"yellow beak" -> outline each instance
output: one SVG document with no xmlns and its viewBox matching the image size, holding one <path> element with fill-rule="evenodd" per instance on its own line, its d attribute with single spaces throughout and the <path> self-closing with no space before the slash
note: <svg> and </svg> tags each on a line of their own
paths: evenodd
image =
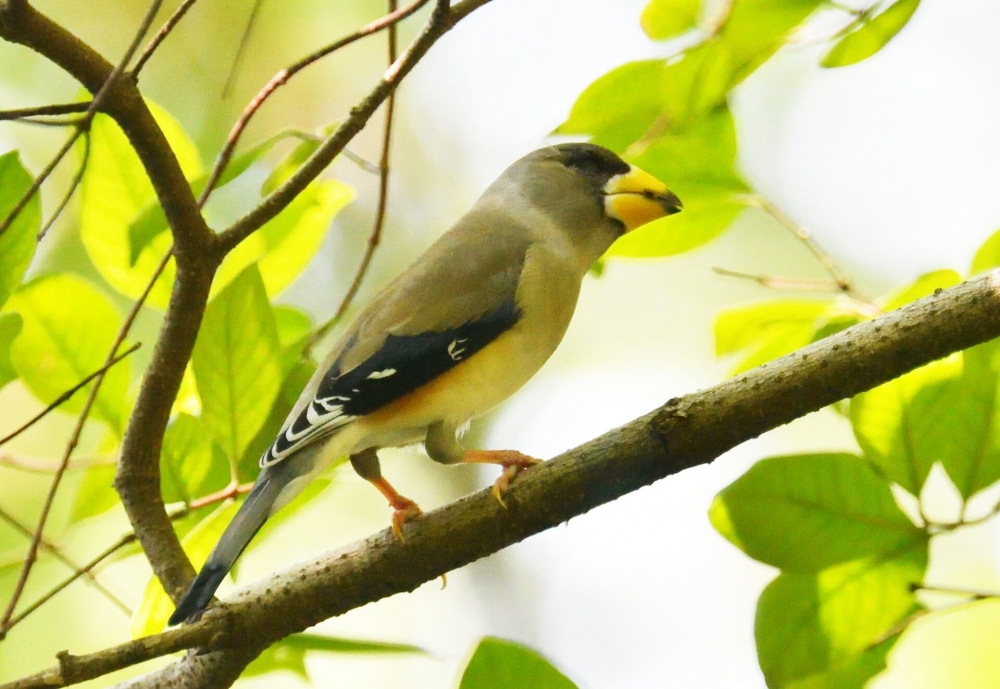
<svg viewBox="0 0 1000 689">
<path fill-rule="evenodd" d="M 684 206 L 678 197 L 656 178 L 635 166 L 631 166 L 630 172 L 612 177 L 603 188 L 605 214 L 623 223 L 627 233 L 654 220 L 680 212 Z"/>
</svg>

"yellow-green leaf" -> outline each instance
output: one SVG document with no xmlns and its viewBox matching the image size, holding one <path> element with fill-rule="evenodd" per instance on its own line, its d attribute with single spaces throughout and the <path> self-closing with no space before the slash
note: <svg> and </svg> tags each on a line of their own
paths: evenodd
<svg viewBox="0 0 1000 689">
<path fill-rule="evenodd" d="M 200 568 L 207 559 L 209 554 L 236 513 L 240 503 L 229 499 L 212 512 L 194 527 L 181 541 L 186 554 L 196 568 Z M 168 620 L 174 609 L 174 605 L 164 590 L 159 580 L 155 575 L 151 575 L 139 604 L 134 611 L 131 623 L 132 638 L 139 638 L 159 633 L 166 628 Z"/>
<path fill-rule="evenodd" d="M 209 303 L 192 355 L 192 365 L 202 406 L 202 421 L 234 468 L 265 421 L 282 383 L 279 339 L 274 317 L 261 276 L 255 265 L 251 265 Z"/>
<path fill-rule="evenodd" d="M 37 241 L 36 237 L 40 230 L 41 214 L 40 194 L 36 192 L 23 209 L 0 236 L 0 307 L 4 304 L 20 283 L 33 257 Z M 9 214 L 21 200 L 32 184 L 32 177 L 23 166 L 16 150 L 0 155 L 0 220 L 7 218 Z"/>
<path fill-rule="evenodd" d="M 10 299 L 9 308 L 19 313 L 23 319 L 23 330 L 11 346 L 11 361 L 19 376 L 34 394 L 45 403 L 51 402 L 86 377 L 101 368 L 117 335 L 121 322 L 121 317 L 107 296 L 81 277 L 73 274 L 62 274 L 37 279 L 25 285 Z M 116 434 L 121 435 L 126 418 L 126 394 L 131 380 L 129 359 L 125 359 L 108 370 L 93 408 L 95 415 L 108 423 Z M 80 411 L 88 393 L 84 388 L 63 404 L 62 409 L 73 412 Z"/>
<path fill-rule="evenodd" d="M 821 61 L 822 66 L 828 68 L 847 66 L 860 62 L 874 55 L 887 45 L 908 23 L 920 4 L 920 0 L 898 0 L 870 21 L 863 22 L 859 28 L 840 39 Z"/>
<path fill-rule="evenodd" d="M 91 126 L 89 157 L 81 188 L 81 238 L 89 256 L 104 279 L 113 287 L 128 297 L 134 298 L 140 295 L 171 244 L 170 233 L 163 233 L 151 240 L 133 261 L 131 255 L 130 227 L 155 202 L 155 193 L 140 160 L 124 134 L 110 117 L 98 114 Z M 201 175 L 202 166 L 196 147 L 177 122 L 165 111 L 154 104 L 148 104 L 180 164 L 186 178 L 191 179 Z M 147 301 L 150 306 L 164 307 L 167 303 L 174 274 L 172 262 L 157 282 Z"/>
<path fill-rule="evenodd" d="M 695 28 L 701 7 L 701 0 L 651 0 L 641 14 L 640 23 L 644 31 L 650 38 L 659 40 L 672 38 L 691 29 Z"/>
</svg>

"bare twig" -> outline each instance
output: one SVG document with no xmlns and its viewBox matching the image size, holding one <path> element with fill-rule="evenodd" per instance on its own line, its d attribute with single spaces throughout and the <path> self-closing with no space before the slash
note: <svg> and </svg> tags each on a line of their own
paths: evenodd
<svg viewBox="0 0 1000 689">
<path fill-rule="evenodd" d="M 817 280 L 778 277 L 745 273 L 720 267 L 713 267 L 712 270 L 719 275 L 747 280 L 768 288 L 782 290 L 798 290 L 820 292 L 833 292 L 838 293 L 842 292 L 841 286 L 834 282 Z"/>
<path fill-rule="evenodd" d="M 137 78 L 146 63 L 174 28 L 181 20 L 197 0 L 184 0 L 181 4 L 150 41 L 145 48 L 131 71 L 132 75 Z"/>
<path fill-rule="evenodd" d="M 798 224 L 781 209 L 764 196 L 758 194 L 753 197 L 755 202 L 804 244 L 831 277 L 842 292 L 853 299 L 864 303 L 873 304 L 872 300 L 856 290 L 850 278 L 837 264 L 829 253 L 824 250 L 814 238 L 809 230 Z"/>
<path fill-rule="evenodd" d="M 387 208 L 390 150 L 395 98 L 394 92 L 386 100 L 386 104 L 382 147 L 379 165 L 379 192 L 374 223 L 364 255 L 350 286 L 332 318 L 318 328 L 303 350 L 303 356 L 308 357 L 312 349 L 342 318 L 349 308 L 363 281 L 380 241 L 384 226 Z M 397 60 L 397 28 L 394 23 L 388 29 L 388 60 L 390 66 Z M 397 11 L 397 0 L 389 0 L 389 15 Z"/>
<path fill-rule="evenodd" d="M 393 27 L 428 2 L 430 0 L 416 0 L 402 9 L 390 13 L 347 36 L 301 59 L 292 65 L 278 72 L 249 103 L 232 128 L 223 147 L 218 156 L 212 171 L 204 188 L 200 200 L 202 204 L 213 191 L 232 157 L 235 147 L 251 119 L 268 98 L 296 74 L 322 58 L 354 42 L 388 27 Z"/>
<path fill-rule="evenodd" d="M 228 73 L 221 94 L 223 99 L 228 98 L 231 93 L 233 86 L 244 56 L 254 26 L 263 0 L 256 0 L 248 17 L 247 22 Z"/>
<path fill-rule="evenodd" d="M 910 587 L 914 591 L 926 591 L 963 597 L 978 601 L 981 600 L 1000 598 L 1000 592 L 991 592 L 976 590 L 965 589 L 960 587 L 948 586 L 941 586 L 926 584 L 914 584 Z"/>
<path fill-rule="evenodd" d="M 133 353 L 141 347 L 141 343 L 136 343 L 121 354 L 115 355 L 100 368 L 89 375 L 71 388 L 62 393 L 44 409 L 11 433 L 0 439 L 0 447 L 12 440 L 27 430 L 72 397 L 76 393 L 96 378 L 103 375 L 109 369 Z"/>
<path fill-rule="evenodd" d="M 38 234 L 36 239 L 40 242 L 45 236 L 58 219 L 68 205 L 81 183 L 89 161 L 91 146 L 91 139 L 88 132 L 84 137 L 84 151 L 79 167 L 62 199 L 50 218 L 41 229 Z"/>
<path fill-rule="evenodd" d="M 90 108 L 90 102 L 75 102 L 77 103 L 60 104 L 41 106 L 29 108 L 6 110 L 0 111 L 0 121 L 16 120 L 34 117 L 54 116 L 80 113 L 84 113 Z"/>
<path fill-rule="evenodd" d="M 66 556 L 54 545 L 43 539 L 41 543 L 41 547 L 52 554 L 59 561 L 74 572 L 77 577 L 85 576 L 92 586 L 102 594 L 110 602 L 127 616 L 131 616 L 132 610 L 104 585 L 99 582 L 92 572 L 83 570 L 75 563 Z M 0 518 L 12 527 L 30 539 L 34 536 L 32 530 L 4 510 L 0 509 Z"/>
</svg>

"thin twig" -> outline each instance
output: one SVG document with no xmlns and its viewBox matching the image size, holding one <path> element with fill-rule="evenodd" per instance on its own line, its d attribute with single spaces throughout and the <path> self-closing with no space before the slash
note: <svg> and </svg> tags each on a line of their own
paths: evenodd
<svg viewBox="0 0 1000 689">
<path fill-rule="evenodd" d="M 26 431 L 73 396 L 77 392 L 97 377 L 103 375 L 109 369 L 133 353 L 141 347 L 141 343 L 136 343 L 127 350 L 109 360 L 99 369 L 90 374 L 71 388 L 62 393 L 44 409 L 14 431 L 0 439 L 0 447 Z"/>
<path fill-rule="evenodd" d="M 163 0 L 152 0 L 151 5 L 123 57 L 112 71 L 87 108 L 82 120 L 73 133 L 39 175 L 32 182 L 29 188 L 0 223 L 0 236 L 4 233 L 25 208 L 55 168 L 59 164 L 81 135 L 87 130 L 102 104 L 122 74 L 138 47 L 139 43 L 149 28 Z"/>
<path fill-rule="evenodd" d="M 41 543 L 41 547 L 51 553 L 54 557 L 79 576 L 85 576 L 92 585 L 114 605 L 128 617 L 132 616 L 132 610 L 97 579 L 91 571 L 83 571 L 79 566 L 66 556 L 54 545 L 43 539 Z M 4 510 L 0 509 L 0 519 L 30 539 L 34 536 L 32 530 Z"/>
<path fill-rule="evenodd" d="M 778 277 L 745 273 L 715 266 L 711 269 L 719 275 L 747 280 L 768 288 L 780 290 L 798 290 L 822 292 L 833 292 L 838 293 L 842 292 L 841 286 L 834 282 L 829 281 Z"/>
<path fill-rule="evenodd" d="M 252 8 L 235 54 L 228 73 L 220 96 L 224 99 L 228 98 L 231 93 L 237 74 L 242 63 L 246 48 L 249 43 L 251 33 L 256 21 L 263 0 L 256 0 Z"/>
<path fill-rule="evenodd" d="M 185 0 L 181 4 L 150 41 L 145 48 L 131 71 L 133 77 L 137 77 L 149 59 L 197 0 Z"/>
<path fill-rule="evenodd" d="M 763 195 L 758 194 L 754 196 L 755 202 L 804 244 L 831 277 L 842 292 L 852 298 L 862 302 L 872 304 L 871 300 L 856 290 L 849 276 L 837 264 L 829 253 L 824 250 L 814 238 L 809 230 L 798 224 L 788 215 Z"/>
<path fill-rule="evenodd" d="M 914 592 L 922 590 L 937 593 L 946 594 L 965 597 L 974 600 L 983 600 L 1000 598 L 1000 592 L 987 592 L 979 590 L 972 590 L 959 587 L 949 586 L 941 586 L 925 584 L 914 584 L 910 587 Z"/>
<path fill-rule="evenodd" d="M 382 147 L 379 165 L 379 193 L 375 218 L 364 255 L 351 284 L 334 315 L 316 331 L 303 350 L 303 357 L 308 357 L 314 346 L 341 320 L 353 301 L 367 273 L 376 250 L 380 242 L 384 226 L 387 208 L 390 152 L 395 99 L 395 94 L 391 93 L 386 100 Z M 388 29 L 388 59 L 390 67 L 396 61 L 398 48 L 397 39 L 397 28 L 394 23 Z M 397 0 L 389 0 L 389 15 L 397 11 Z"/>
<path fill-rule="evenodd" d="M 53 118 L 49 119 L 43 118 L 27 117 L 15 120 L 16 123 L 52 128 L 79 127 L 85 123 L 85 118 L 82 116 L 65 116 L 67 117 Z"/>
<path fill-rule="evenodd" d="M 431 0 L 415 0 L 411 4 L 368 24 L 352 34 L 333 43 L 305 57 L 288 67 L 278 72 L 258 93 L 249 103 L 232 128 L 223 147 L 216 160 L 215 164 L 199 200 L 202 204 L 213 191 L 232 157 L 235 148 L 250 120 L 270 96 L 300 71 L 322 58 L 360 39 L 396 24 L 416 11 Z"/>
<path fill-rule="evenodd" d="M 90 102 L 76 102 L 74 103 L 49 105 L 36 107 L 7 110 L 0 110 L 0 121 L 17 120 L 32 117 L 54 116 L 81 113 L 85 113 L 90 106 Z"/>
<path fill-rule="evenodd" d="M 91 148 L 91 138 L 88 132 L 84 137 L 84 150 L 81 162 L 77 171 L 73 178 L 67 191 L 64 195 L 57 208 L 52 215 L 39 232 L 36 238 L 39 242 L 43 240 L 45 236 L 57 220 L 68 205 L 81 183 L 88 164 Z"/>
</svg>

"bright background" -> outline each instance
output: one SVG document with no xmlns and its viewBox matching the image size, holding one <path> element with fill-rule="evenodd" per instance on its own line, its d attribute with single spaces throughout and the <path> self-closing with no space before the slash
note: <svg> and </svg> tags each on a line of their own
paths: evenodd
<svg viewBox="0 0 1000 689">
<path fill-rule="evenodd" d="M 323 634 L 415 643 L 431 650 L 433 657 L 309 656 L 315 687 L 448 687 L 476 638 L 486 633 L 520 640 L 544 652 L 583 687 L 763 687 L 752 640 L 755 599 L 774 572 L 744 556 L 714 532 L 705 514 L 713 496 L 760 457 L 778 453 L 856 448 L 847 423 L 825 410 L 738 448 L 713 464 L 668 479 L 450 575 L 444 592 L 436 582 L 319 625 Z M 925 0 L 909 25 L 883 52 L 857 66 L 829 71 L 816 67 L 823 47 L 786 49 L 739 88 L 734 101 L 743 174 L 758 188 L 810 230 L 867 293 L 878 294 L 929 269 L 966 269 L 975 247 L 1000 225 L 1000 79 L 999 5 L 988 0 Z M 363 302 L 451 224 L 508 163 L 544 143 L 586 85 L 614 66 L 633 59 L 666 55 L 668 49 L 645 38 L 637 22 L 644 0 L 494 0 L 439 42 L 399 91 L 387 232 L 357 303 Z M 656 407 L 668 399 L 720 381 L 729 367 L 713 358 L 712 323 L 720 309 L 774 293 L 711 272 L 711 266 L 783 276 L 824 277 L 805 249 L 765 216 L 748 211 L 722 239 L 679 259 L 609 261 L 602 278 L 587 278 L 574 322 L 557 354 L 522 392 L 475 426 L 467 443 L 550 457 Z M 210 160 L 242 104 L 282 65 L 381 13 L 381 2 L 265 2 L 232 98 L 217 98 L 251 3 L 199 3 L 142 77 L 146 92 L 181 120 Z M 890 656 L 890 671 L 873 683 L 878 689 L 997 686 L 999 647 L 1000 606 L 993 604 L 914 626 Z M 245 583 L 386 526 L 389 514 L 380 496 L 346 468 L 326 494 L 245 559 L 238 580 Z M 87 588 L 67 592 L 0 644 L 0 679 L 50 666 L 55 651 L 90 652 L 128 636 L 128 620 Z M 247 141 L 288 126 L 313 129 L 343 116 L 381 74 L 385 42 L 376 37 L 312 68 L 264 108 Z M 341 159 L 332 172 L 358 188 L 359 201 L 338 216 L 321 256 L 284 298 L 323 319 L 331 314 L 353 276 L 369 231 L 376 195 L 376 178 Z M 429 510 L 493 481 L 495 471 L 442 467 L 409 450 L 386 453 L 385 473 L 401 491 Z M 997 531 L 987 527 L 941 540 L 927 579 L 998 590 Z M 111 55 L 119 54 L 146 3 L 54 0 L 37 5 Z M 79 87 L 25 50 L 0 43 L 0 108 L 69 99 Z M 41 169 L 59 136 L 0 125 L 0 151 L 19 146 L 30 169 Z M 121 516 L 96 523 L 68 545 L 83 560 L 124 529 Z M 131 561 L 108 569 L 105 580 L 133 604 L 146 584 L 140 563 Z M 0 471 L 0 499 L 43 491 L 47 479 Z M 31 402 L 15 388 L 0 393 L 0 431 L 16 425 Z M 956 637 L 948 629 L 964 615 L 976 615 L 991 632 Z M 379 126 L 372 126 L 351 147 L 371 160 L 377 158 Z M 61 257 L 79 249 L 68 226 L 46 249 Z M 298 686 L 291 674 L 252 680 L 254 686 Z M 49 566 L 36 573 L 38 591 L 60 571 Z M 942 489 L 933 504 L 949 510 L 949 495 Z M 62 439 L 31 439 L 36 446 Z"/>
</svg>

